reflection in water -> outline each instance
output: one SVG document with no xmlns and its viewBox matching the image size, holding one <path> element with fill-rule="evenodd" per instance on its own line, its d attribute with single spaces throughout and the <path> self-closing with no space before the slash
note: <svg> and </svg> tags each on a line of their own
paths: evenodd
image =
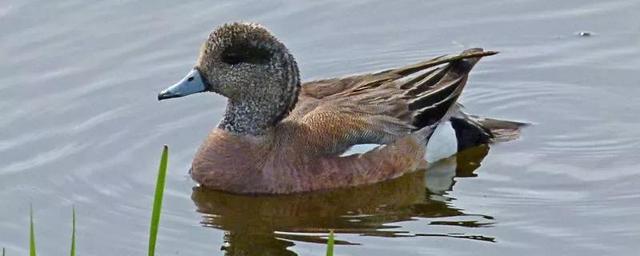
<svg viewBox="0 0 640 256">
<path fill-rule="evenodd" d="M 373 185 L 327 192 L 280 196 L 252 196 L 236 195 L 195 187 L 192 194 L 192 199 L 203 216 L 203 225 L 225 230 L 225 244 L 221 247 L 230 255 L 296 255 L 287 249 L 297 241 L 326 243 L 326 234 L 330 228 L 337 233 L 351 233 L 369 236 L 400 237 L 413 236 L 432 236 L 470 239 L 494 242 L 494 238 L 475 234 L 455 233 L 429 233 L 413 234 L 389 223 L 411 220 L 415 218 L 427 218 L 429 225 L 444 225 L 474 228 L 493 224 L 493 217 L 465 212 L 452 204 L 452 198 L 446 194 L 452 189 L 455 182 L 453 177 L 475 177 L 474 172 L 488 151 L 488 147 L 484 146 L 465 151 L 452 158 L 435 163 L 426 171 L 421 171 L 409 174 L 394 180 Z M 338 240 L 336 244 L 353 244 L 347 241 Z"/>
</svg>

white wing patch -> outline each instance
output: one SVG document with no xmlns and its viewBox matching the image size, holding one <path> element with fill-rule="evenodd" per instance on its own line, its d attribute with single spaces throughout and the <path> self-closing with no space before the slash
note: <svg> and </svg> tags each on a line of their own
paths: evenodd
<svg viewBox="0 0 640 256">
<path fill-rule="evenodd" d="M 440 123 L 434 132 L 427 145 L 426 156 L 426 160 L 431 163 L 447 158 L 457 153 L 457 141 L 454 129 L 452 128 L 451 123 L 449 121 Z M 357 144 L 352 146 L 346 151 L 339 156 L 344 157 L 360 154 L 363 154 L 385 146 L 384 144 Z"/>
<path fill-rule="evenodd" d="M 352 146 L 338 157 L 344 157 L 359 154 L 363 154 L 374 150 L 385 145 L 382 144 L 357 144 Z"/>
</svg>

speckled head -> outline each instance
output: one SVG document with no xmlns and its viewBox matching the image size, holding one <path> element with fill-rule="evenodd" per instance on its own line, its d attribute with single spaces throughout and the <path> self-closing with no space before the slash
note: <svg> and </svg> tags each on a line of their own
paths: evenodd
<svg viewBox="0 0 640 256">
<path fill-rule="evenodd" d="M 256 122 L 262 126 L 272 125 L 283 119 L 295 105 L 300 88 L 300 83 L 298 67 L 293 57 L 285 46 L 263 26 L 253 23 L 230 23 L 219 27 L 212 32 L 202 46 L 195 67 L 182 81 L 160 93 L 159 99 L 179 97 L 201 91 L 212 91 L 229 98 L 225 119 L 237 128 L 239 120 L 244 119 L 248 122 Z M 248 120 L 250 119 L 265 119 L 263 120 Z"/>
<path fill-rule="evenodd" d="M 251 23 L 234 23 L 223 25 L 212 32 L 207 40 L 203 45 L 196 66 L 210 86 L 209 90 L 219 93 L 233 100 L 239 100 L 244 97 L 266 97 L 278 95 L 295 93 L 299 83 L 297 66 L 293 57 L 284 45 L 265 28 L 257 24 Z"/>
</svg>

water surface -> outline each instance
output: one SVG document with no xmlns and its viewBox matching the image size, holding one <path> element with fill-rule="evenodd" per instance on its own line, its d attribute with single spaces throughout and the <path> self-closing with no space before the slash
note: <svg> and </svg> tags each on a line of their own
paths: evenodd
<svg viewBox="0 0 640 256">
<path fill-rule="evenodd" d="M 250 1 L 192 2 L 158 1 L 74 1 L 11 0 L 0 2 L 0 171 L 0 246 L 6 247 L 9 255 L 26 255 L 28 240 L 28 208 L 33 204 L 39 250 L 46 255 L 64 255 L 68 249 L 71 207 L 78 208 L 78 252 L 88 255 L 144 255 L 155 176 L 162 144 L 171 145 L 171 155 L 158 252 L 182 255 L 261 254 L 286 255 L 323 255 L 327 229 L 335 229 L 338 241 L 336 251 L 343 255 L 540 255 L 632 255 L 638 251 L 640 204 L 640 134 L 638 73 L 640 69 L 640 3 L 636 1 L 428 1 L 316 1 L 305 3 Z M 263 22 L 294 52 L 305 80 L 379 70 L 473 47 L 497 50 L 502 53 L 482 60 L 474 70 L 461 100 L 471 113 L 534 122 L 517 141 L 474 150 L 437 164 L 431 169 L 377 185 L 325 193 L 266 198 L 231 195 L 195 188 L 186 171 L 200 142 L 221 117 L 225 99 L 208 93 L 165 102 L 157 102 L 156 93 L 180 78 L 193 66 L 199 46 L 214 26 L 237 20 Z M 593 36 L 577 35 L 586 30 Z"/>
</svg>

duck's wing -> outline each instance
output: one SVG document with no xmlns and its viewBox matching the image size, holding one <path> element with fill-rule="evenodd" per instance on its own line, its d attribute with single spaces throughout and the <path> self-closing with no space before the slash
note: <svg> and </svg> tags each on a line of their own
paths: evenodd
<svg viewBox="0 0 640 256">
<path fill-rule="evenodd" d="M 308 128 L 305 138 L 316 147 L 313 151 L 331 154 L 339 153 L 356 144 L 387 144 L 424 127 L 436 125 L 447 113 L 456 101 L 465 85 L 469 71 L 481 57 L 497 53 L 480 49 L 469 49 L 458 55 L 444 56 L 415 64 L 372 74 L 355 76 L 339 79 L 323 80 L 305 84 L 299 98 L 298 104 L 291 114 L 291 119 L 302 124 Z"/>
<path fill-rule="evenodd" d="M 442 78 L 445 73 L 446 65 L 452 62 L 468 58 L 478 58 L 498 54 L 494 51 L 484 51 L 478 48 L 466 50 L 459 54 L 451 55 L 443 55 L 435 58 L 410 65 L 368 74 L 361 74 L 338 78 L 334 78 L 310 81 L 302 84 L 301 96 L 320 99 L 343 92 L 347 91 L 356 87 L 375 87 L 389 81 L 392 81 L 407 77 L 413 77 L 414 79 L 407 81 L 405 89 L 419 83 L 432 86 Z M 431 80 L 429 81 L 420 81 L 428 76 Z"/>
</svg>

